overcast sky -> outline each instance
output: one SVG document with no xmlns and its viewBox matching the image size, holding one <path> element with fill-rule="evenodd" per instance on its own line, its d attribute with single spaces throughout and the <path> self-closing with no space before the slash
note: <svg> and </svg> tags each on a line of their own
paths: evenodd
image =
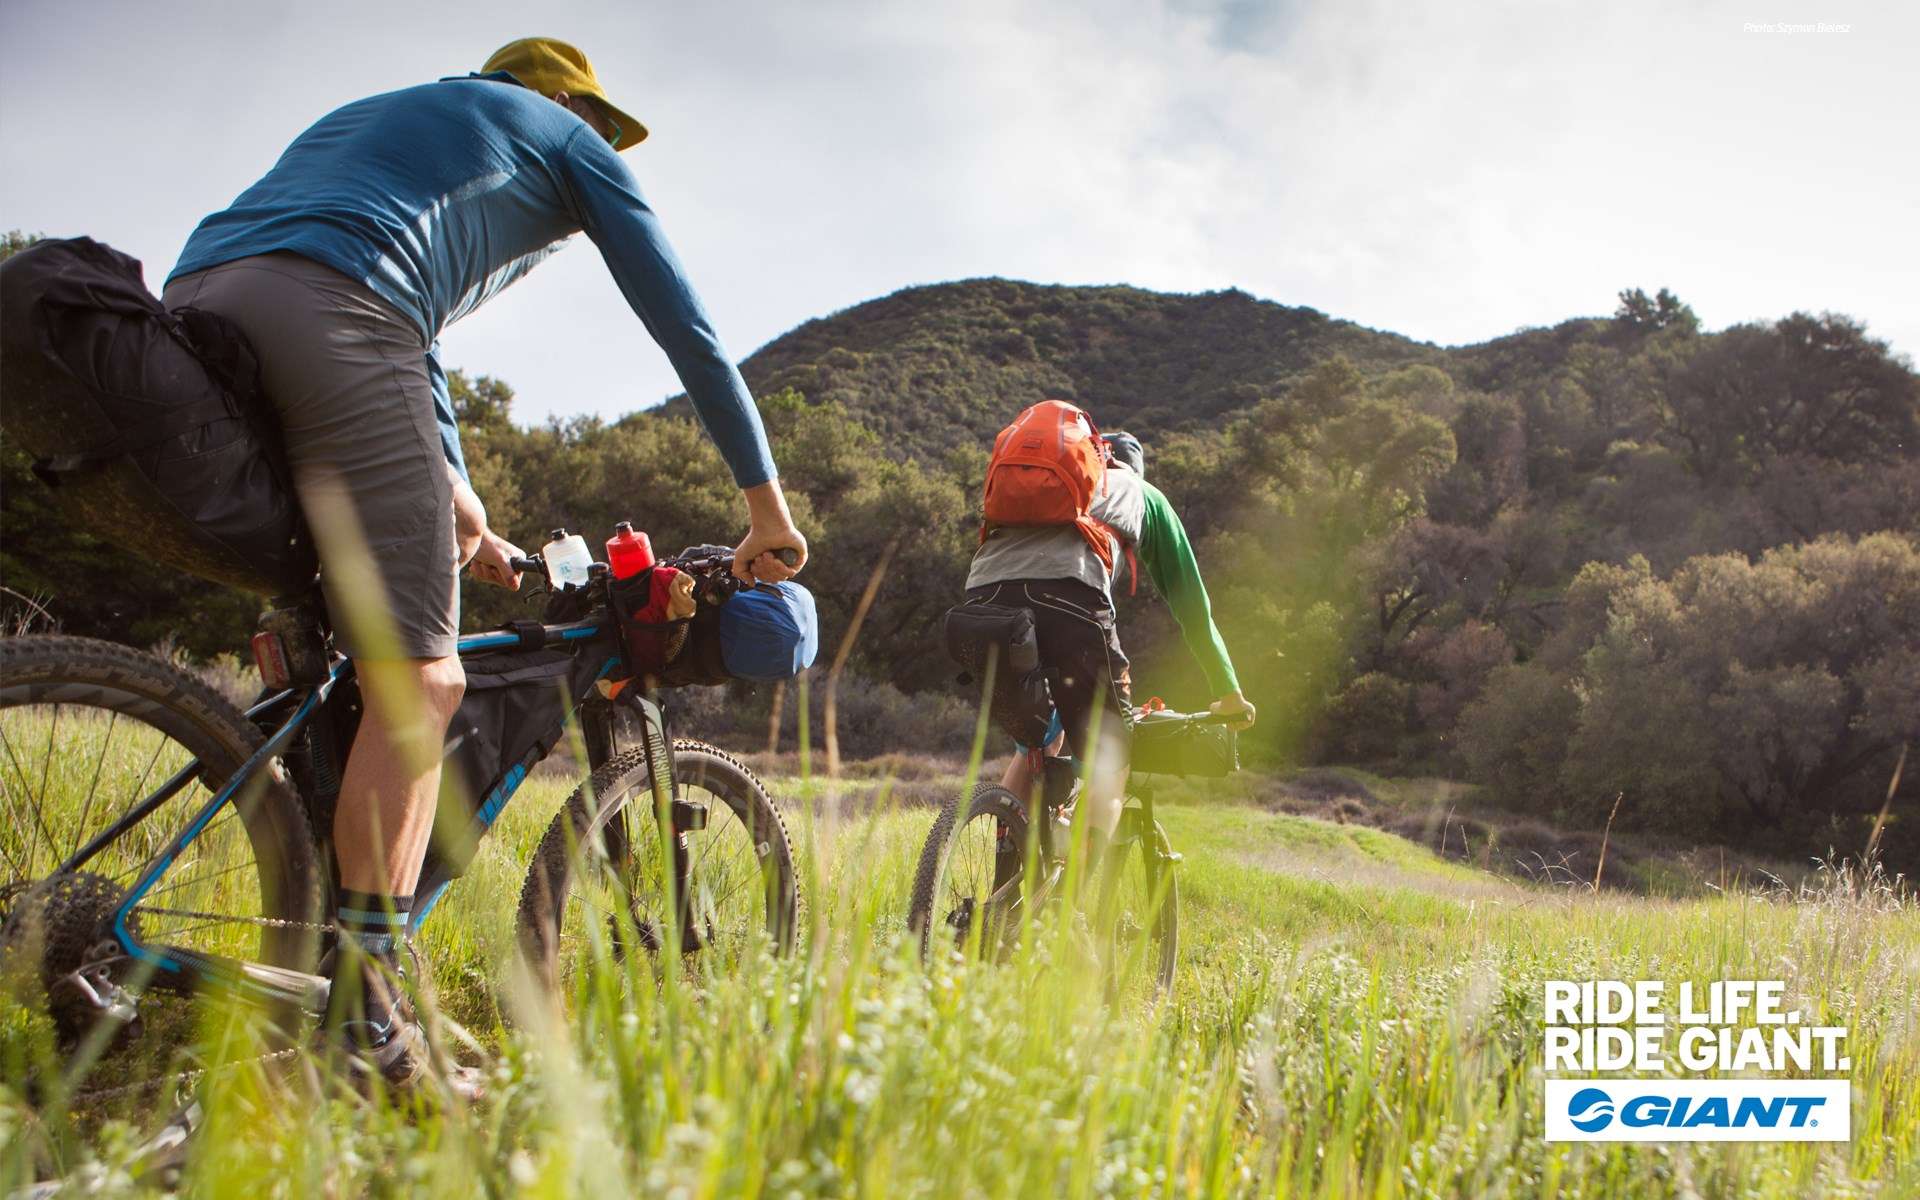
<svg viewBox="0 0 1920 1200">
<path fill-rule="evenodd" d="M 301 128 L 353 98 L 475 68 L 502 42 L 534 34 L 572 39 L 588 53 L 614 100 L 649 124 L 654 136 L 627 156 L 733 351 L 741 357 L 799 322 L 914 284 L 984 275 L 1194 291 L 1230 287 L 1439 343 L 1459 343 L 1610 309 L 1619 288 L 1672 286 L 1713 327 L 1805 309 L 1850 312 L 1909 355 L 1920 347 L 1920 4 L 1766 0 L 1599 4 L 1208 0 L 907 3 L 772 2 L 463 4 L 0 0 L 0 227 L 97 237 L 140 257 L 156 290 L 196 222 L 257 179 Z M 582 412 L 621 415 L 679 389 L 584 238 L 445 336 L 448 365 L 500 376 L 517 388 L 521 421 Z M 1850 25 L 1826 34 L 1748 31 L 1748 23 Z"/>
</svg>

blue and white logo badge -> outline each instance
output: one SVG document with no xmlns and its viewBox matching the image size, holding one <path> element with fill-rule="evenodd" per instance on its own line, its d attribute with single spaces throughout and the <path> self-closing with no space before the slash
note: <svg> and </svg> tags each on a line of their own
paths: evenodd
<svg viewBox="0 0 1920 1200">
<path fill-rule="evenodd" d="M 1545 1081 L 1545 1124 L 1547 1141 L 1669 1142 L 1676 1141 L 1847 1141 L 1850 1137 L 1850 1087 L 1845 1079 L 1608 1080 L 1602 1081 L 1553 1079 Z"/>
<path fill-rule="evenodd" d="M 1568 1103 L 1567 1115 L 1572 1127 L 1584 1133 L 1595 1133 L 1609 1124 L 1613 1120 L 1616 1111 L 1610 1096 L 1605 1090 L 1594 1087 L 1586 1087 L 1575 1093 Z"/>
</svg>

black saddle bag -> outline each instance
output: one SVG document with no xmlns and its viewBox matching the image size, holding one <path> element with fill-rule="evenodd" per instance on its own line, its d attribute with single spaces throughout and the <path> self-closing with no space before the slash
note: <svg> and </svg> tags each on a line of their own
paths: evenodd
<svg viewBox="0 0 1920 1200">
<path fill-rule="evenodd" d="M 274 415 L 261 389 L 255 352 L 239 329 L 213 313 L 190 309 L 170 313 L 145 287 L 139 262 L 89 238 L 42 241 L 0 263 L 0 426 L 9 440 L 32 456 L 34 473 L 52 488 L 67 518 L 94 534 L 192 574 L 270 596 L 293 596 L 310 586 L 317 569 L 315 550 L 299 509 Z"/>
<path fill-rule="evenodd" d="M 971 603 L 949 609 L 944 619 L 944 634 L 947 651 L 964 669 L 963 682 L 987 679 L 991 662 L 992 691 L 989 701 L 993 720 L 1017 742 L 1030 747 L 1042 745 L 1055 707 L 1040 658 L 1033 612 L 1024 607 Z"/>
</svg>

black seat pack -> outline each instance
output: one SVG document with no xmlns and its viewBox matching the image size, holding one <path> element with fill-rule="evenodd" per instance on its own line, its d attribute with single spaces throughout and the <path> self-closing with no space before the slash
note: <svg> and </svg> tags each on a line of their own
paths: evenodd
<svg viewBox="0 0 1920 1200">
<path fill-rule="evenodd" d="M 1040 661 L 1036 628 L 1032 611 L 1028 608 L 970 602 L 949 609 L 944 619 L 944 639 L 949 655 L 965 669 L 964 681 L 985 680 L 992 664 L 991 715 L 1000 728 L 1020 744 L 1031 747 L 1043 745 L 1054 707 L 1044 668 Z"/>
<path fill-rule="evenodd" d="M 239 329 L 213 313 L 190 309 L 170 312 L 145 288 L 140 262 L 88 238 L 42 241 L 0 263 L 0 428 L 10 442 L 32 456 L 34 473 L 52 488 L 68 518 L 91 533 L 198 576 L 270 596 L 291 596 L 308 588 L 317 570 L 316 552 L 297 503 L 274 415 L 261 389 L 255 352 Z"/>
</svg>

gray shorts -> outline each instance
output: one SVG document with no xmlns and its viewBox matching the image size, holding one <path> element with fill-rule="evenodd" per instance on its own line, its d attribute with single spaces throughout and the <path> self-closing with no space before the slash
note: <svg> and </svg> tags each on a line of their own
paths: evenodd
<svg viewBox="0 0 1920 1200">
<path fill-rule="evenodd" d="M 457 554 L 452 514 L 452 482 L 437 426 L 421 334 L 414 325 L 364 285 L 295 253 L 275 253 L 238 260 L 180 278 L 165 288 L 164 304 L 213 311 L 239 325 L 259 355 L 265 392 L 277 410 L 300 497 L 320 549 L 323 591 L 343 645 L 362 657 L 438 658 L 454 654 L 458 627 Z"/>
</svg>

